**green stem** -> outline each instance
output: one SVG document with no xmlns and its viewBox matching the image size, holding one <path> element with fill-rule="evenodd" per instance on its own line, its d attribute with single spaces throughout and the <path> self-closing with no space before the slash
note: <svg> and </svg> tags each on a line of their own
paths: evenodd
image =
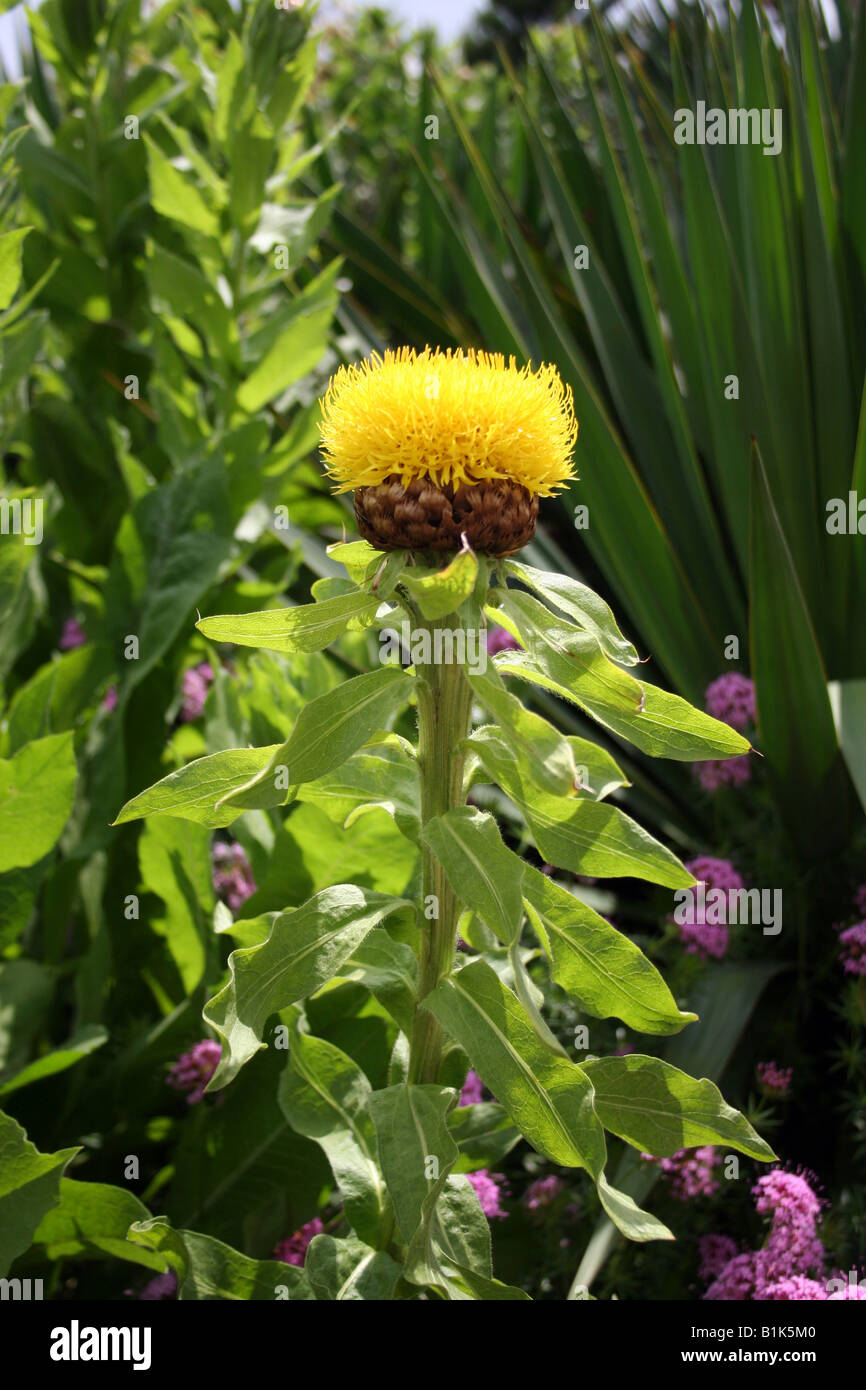
<svg viewBox="0 0 866 1390">
<path fill-rule="evenodd" d="M 428 666 L 416 662 L 422 824 L 465 802 L 463 788 L 465 755 L 457 749 L 470 729 L 472 691 L 461 665 L 431 662 Z M 453 970 L 459 903 L 443 871 L 432 852 L 422 845 L 423 910 L 417 1002 L 410 1049 L 409 1081 L 413 1083 L 436 1083 L 442 1052 L 442 1030 L 435 1017 L 423 1008 L 422 1000 Z M 459 628 L 459 619 L 454 615 L 425 624 L 416 618 L 414 627 L 424 626 L 431 636 L 431 656 L 435 656 L 435 630 Z M 438 908 L 436 916 L 425 917 L 432 904 Z"/>
</svg>

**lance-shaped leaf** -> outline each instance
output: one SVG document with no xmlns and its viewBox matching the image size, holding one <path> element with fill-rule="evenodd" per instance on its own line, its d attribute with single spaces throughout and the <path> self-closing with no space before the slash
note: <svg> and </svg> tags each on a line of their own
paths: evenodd
<svg viewBox="0 0 866 1390">
<path fill-rule="evenodd" d="M 632 1241 L 639 1242 L 661 1239 L 675 1239 L 674 1234 L 660 1220 L 641 1208 L 629 1194 L 612 1186 L 601 1172 L 598 1177 L 596 1185 L 599 1198 L 606 1214 L 622 1234 Z"/>
<path fill-rule="evenodd" d="M 213 1091 L 227 1084 L 244 1064 L 263 1046 L 262 1031 L 269 1015 L 312 994 L 335 975 L 368 933 L 393 912 L 412 909 L 407 901 L 343 883 L 320 891 L 301 907 L 285 911 L 278 916 L 265 943 L 232 952 L 229 958 L 230 979 L 221 991 L 205 1005 L 204 1016 L 223 1041 L 223 1057 L 208 1087 Z"/>
<path fill-rule="evenodd" d="M 12 1262 L 28 1248 L 36 1230 L 48 1211 L 58 1203 L 61 1177 L 70 1160 L 79 1152 L 79 1148 L 69 1148 L 52 1153 L 42 1153 L 28 1140 L 25 1132 L 14 1119 L 0 1112 L 0 1277 L 5 1276 Z"/>
<path fill-rule="evenodd" d="M 319 806 L 331 817 L 344 825 L 351 824 L 365 808 L 380 807 L 392 816 L 398 828 L 411 840 L 416 841 L 420 824 L 420 786 L 417 761 L 400 742 L 375 746 L 356 753 L 338 769 L 299 787 L 298 800 Z"/>
<path fill-rule="evenodd" d="M 500 589 L 494 597 L 503 607 L 493 615 L 517 634 L 527 650 L 501 653 L 496 658 L 497 669 L 521 677 L 579 705 L 597 721 L 650 755 L 685 760 L 731 756 L 748 752 L 750 743 L 727 725 L 692 707 L 686 700 L 663 691 L 645 681 L 638 682 L 610 662 L 591 635 L 553 617 L 529 595 Z"/>
<path fill-rule="evenodd" d="M 339 1239 L 322 1233 L 314 1238 L 307 1250 L 304 1271 L 309 1281 L 316 1299 L 320 1301 L 390 1301 L 403 1271 L 394 1259 L 384 1251 L 377 1251 L 352 1236 Z"/>
<path fill-rule="evenodd" d="M 510 1119 L 503 1107 L 496 1102 L 480 1102 L 460 1106 L 449 1116 L 449 1127 L 457 1143 L 460 1155 L 456 1166 L 458 1171 L 467 1172 L 482 1168 L 492 1170 L 520 1140 L 520 1132 Z"/>
<path fill-rule="evenodd" d="M 62 1178 L 60 1184 L 60 1201 L 43 1218 L 33 1237 L 34 1246 L 42 1247 L 40 1252 L 49 1260 L 89 1258 L 111 1256 L 159 1272 L 165 1269 L 165 1260 L 156 1253 L 126 1238 L 132 1222 L 149 1220 L 149 1211 L 131 1191 L 103 1183 Z"/>
<path fill-rule="evenodd" d="M 242 813 L 242 808 L 226 805 L 217 806 L 231 789 L 242 785 L 268 765 L 281 744 L 258 748 L 243 748 L 227 750 L 194 760 L 134 797 L 124 805 L 113 823 L 117 825 L 151 815 L 167 816 L 191 821 L 209 828 L 218 828 L 228 825 Z M 290 796 L 289 790 L 282 790 L 280 805 Z"/>
<path fill-rule="evenodd" d="M 603 877 L 633 876 L 673 888 L 692 886 L 695 880 L 671 852 L 616 806 L 584 797 L 560 798 L 540 792 L 525 779 L 506 742 L 492 725 L 475 731 L 466 742 L 477 754 L 492 778 L 520 807 L 540 853 L 546 861 L 573 872 Z"/>
<path fill-rule="evenodd" d="M 467 1179 L 460 1175 L 443 1176 L 424 1201 L 420 1224 L 406 1252 L 404 1275 L 411 1282 L 434 1289 L 448 1301 L 525 1301 L 529 1298 L 524 1292 L 493 1278 L 490 1232 L 476 1193 Z"/>
<path fill-rule="evenodd" d="M 434 621 L 455 612 L 474 589 L 478 572 L 478 561 L 473 551 L 463 550 L 446 567 L 437 570 L 409 566 L 402 572 L 400 583 L 428 621 Z"/>
<path fill-rule="evenodd" d="M 330 598 L 318 603 L 245 614 L 216 615 L 198 620 L 197 627 L 209 640 L 259 648 L 283 653 L 312 652 L 323 650 L 340 636 L 352 621 L 359 623 L 372 620 L 380 603 L 378 596 L 356 591 Z"/>
<path fill-rule="evenodd" d="M 520 754 L 521 764 L 539 787 L 553 794 L 568 795 L 574 790 L 577 777 L 574 755 L 568 741 L 543 717 L 527 708 L 505 686 L 493 665 L 484 673 L 466 672 L 473 692 L 500 727 L 508 732 L 510 746 Z"/>
<path fill-rule="evenodd" d="M 426 997 L 424 1004 L 468 1055 L 476 1071 L 536 1150 L 566 1167 L 584 1167 L 594 1176 L 603 1169 L 606 1151 L 603 1131 L 593 1108 L 593 1093 L 587 1077 L 576 1065 L 555 1054 L 541 1042 L 518 1000 L 482 959 L 468 965 Z"/>
<path fill-rule="evenodd" d="M 29 742 L 9 760 L 0 760 L 0 873 L 19 867 L 29 867 L 45 856 L 59 839 L 71 811 L 75 792 L 76 770 L 72 733 L 66 732 Z"/>
<path fill-rule="evenodd" d="M 443 868 L 458 899 L 477 914 L 504 945 L 509 946 L 519 938 L 523 917 L 521 894 L 524 862 L 505 846 L 492 815 L 464 805 L 428 821 L 420 838 L 433 851 Z"/>
<path fill-rule="evenodd" d="M 458 1149 L 446 1122 L 456 1098 L 453 1090 L 433 1085 L 399 1084 L 371 1093 L 370 1110 L 378 1141 L 378 1152 L 400 1231 L 406 1245 L 412 1240 L 420 1224 L 425 1201 L 432 1192 L 440 1189 L 458 1157 Z"/>
<path fill-rule="evenodd" d="M 540 595 L 545 601 L 570 617 L 595 637 L 600 647 L 613 661 L 628 665 L 635 665 L 639 658 L 634 646 L 624 638 L 608 605 L 591 589 L 574 579 L 554 572 L 542 571 L 516 561 L 506 562 L 505 570 Z"/>
<path fill-rule="evenodd" d="M 409 945 L 395 940 L 383 929 L 374 929 L 340 968 L 340 978 L 357 980 L 368 988 L 407 1035 L 411 1033 L 413 1023 L 417 985 L 417 957 Z"/>
<path fill-rule="evenodd" d="M 772 1161 L 776 1156 L 741 1113 L 727 1104 L 717 1086 L 707 1079 L 698 1080 L 659 1058 L 633 1054 L 620 1057 L 608 1057 L 585 1062 L 582 1067 L 594 1086 L 596 1111 L 604 1127 L 642 1151 L 659 1156 L 670 1156 L 680 1149 L 708 1145 L 728 1145 L 760 1161 Z"/>
<path fill-rule="evenodd" d="M 617 930 L 571 892 L 530 866 L 526 866 L 523 887 L 529 918 L 551 960 L 553 978 L 592 1015 L 603 1018 L 615 1016 L 634 1029 L 651 1034 L 671 1034 L 696 1019 L 697 1015 L 680 1011 L 661 975 L 634 942 Z"/>
<path fill-rule="evenodd" d="M 320 778 L 339 767 L 376 732 L 384 728 L 413 690 L 411 677 L 397 667 L 388 666 L 344 682 L 307 703 L 298 715 L 289 738 L 274 750 L 268 764 L 244 785 L 226 796 L 226 803 L 243 809 L 265 808 L 284 803 L 286 786 L 294 786 Z"/>
<path fill-rule="evenodd" d="M 296 1031 L 292 1034 L 288 1064 L 279 1083 L 278 1102 L 291 1127 L 298 1133 L 316 1141 L 325 1152 L 341 1194 L 345 1214 L 359 1238 L 375 1246 L 381 1245 L 390 1211 L 387 1188 L 376 1158 L 376 1138 L 368 1106 L 372 1090 L 369 1080 L 357 1064 L 341 1050 L 323 1039 Z"/>
<path fill-rule="evenodd" d="M 108 1039 L 108 1034 L 104 1028 L 98 1025 L 90 1025 L 83 1028 L 59 1047 L 22 1067 L 4 1079 L 0 1087 L 0 1098 L 24 1087 L 65 1070 L 82 1060 L 104 1044 Z"/>
<path fill-rule="evenodd" d="M 130 1225 L 128 1239 L 159 1252 L 178 1278 L 178 1299 L 182 1301 L 238 1301 L 311 1300 L 313 1295 L 304 1271 L 280 1261 L 252 1259 L 213 1237 L 197 1232 L 172 1228 L 164 1216 Z"/>
</svg>

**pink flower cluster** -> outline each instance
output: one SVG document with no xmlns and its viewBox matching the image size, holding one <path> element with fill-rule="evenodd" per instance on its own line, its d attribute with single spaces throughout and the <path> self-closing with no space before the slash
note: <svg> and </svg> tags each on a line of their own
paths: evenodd
<svg viewBox="0 0 866 1390">
<path fill-rule="evenodd" d="M 65 621 L 58 644 L 60 651 L 69 651 L 80 647 L 86 644 L 88 640 L 86 632 L 82 626 L 73 616 Z"/>
<path fill-rule="evenodd" d="M 208 662 L 202 662 L 184 673 L 182 683 L 183 699 L 181 713 L 181 722 L 190 722 L 198 718 L 202 712 L 209 687 L 214 678 L 214 671 Z"/>
<path fill-rule="evenodd" d="M 866 919 L 851 926 L 840 932 L 839 941 L 840 945 L 843 949 L 843 953 L 840 957 L 845 973 L 855 975 L 866 975 Z"/>
<path fill-rule="evenodd" d="M 197 1043 L 188 1051 L 180 1055 L 171 1068 L 166 1078 L 167 1084 L 179 1091 L 188 1091 L 187 1104 L 195 1104 L 203 1099 L 206 1087 L 220 1060 L 221 1054 L 221 1045 L 214 1040 L 206 1039 Z"/>
<path fill-rule="evenodd" d="M 494 655 L 505 650 L 520 650 L 520 645 L 514 637 L 505 629 L 499 626 L 494 626 L 486 630 L 486 644 L 488 655 Z"/>
<path fill-rule="evenodd" d="M 703 960 L 711 956 L 720 960 L 725 956 L 729 943 L 729 929 L 726 921 L 712 920 L 720 915 L 712 903 L 701 909 L 697 889 L 692 889 L 692 905 L 685 920 L 679 923 L 680 937 L 688 953 L 699 955 Z M 744 888 L 744 880 L 729 861 L 708 856 L 702 856 L 686 864 L 687 869 L 700 881 L 706 884 L 705 896 L 712 890 L 719 890 L 727 895 L 727 902 L 730 907 L 730 892 Z"/>
<path fill-rule="evenodd" d="M 757 1068 L 758 1079 L 766 1091 L 781 1095 L 787 1094 L 790 1088 L 793 1072 L 792 1068 L 779 1068 L 774 1061 L 767 1062 L 758 1063 Z"/>
<path fill-rule="evenodd" d="M 501 1174 L 491 1174 L 486 1170 L 482 1169 L 466 1174 L 477 1195 L 484 1214 L 490 1219 L 505 1219 L 509 1214 L 501 1207 L 500 1202 L 505 1190 L 505 1181 Z"/>
<path fill-rule="evenodd" d="M 658 1163 L 661 1170 L 669 1179 L 671 1193 L 677 1200 L 685 1201 L 702 1196 L 711 1196 L 720 1186 L 714 1172 L 721 1161 L 721 1156 L 712 1145 L 680 1150 L 671 1156 L 659 1159 L 645 1153 L 641 1156 L 647 1161 Z"/>
<path fill-rule="evenodd" d="M 701 1244 L 701 1266 L 703 1275 L 713 1280 L 703 1297 L 712 1301 L 782 1301 L 825 1300 L 829 1297 L 825 1276 L 825 1253 L 817 1231 L 822 1204 L 806 1177 L 777 1167 L 760 1177 L 752 1191 L 758 1213 L 770 1218 L 770 1232 L 760 1250 L 735 1253 L 736 1247 L 725 1237 L 705 1237 Z"/>
<path fill-rule="evenodd" d="M 247 899 L 258 890 L 247 856 L 241 845 L 235 841 L 229 845 L 222 842 L 215 842 L 211 852 L 213 883 L 216 893 L 232 912 L 236 912 Z"/>
<path fill-rule="evenodd" d="M 709 714 L 739 731 L 755 722 L 756 713 L 754 685 L 750 679 L 736 672 L 721 675 L 708 686 L 705 692 L 705 703 Z M 713 793 L 724 785 L 741 786 L 750 781 L 751 767 L 748 753 L 725 759 L 693 763 L 693 769 L 703 790 Z"/>
<path fill-rule="evenodd" d="M 483 1084 L 479 1074 L 470 1068 L 458 1102 L 458 1107 L 463 1107 L 483 1101 Z"/>
<path fill-rule="evenodd" d="M 566 1185 L 562 1178 L 555 1175 L 550 1175 L 543 1178 L 538 1178 L 531 1183 L 524 1194 L 524 1200 L 528 1209 L 534 1211 L 551 1207 L 566 1190 Z"/>
<path fill-rule="evenodd" d="M 740 731 L 755 723 L 756 713 L 755 690 L 753 682 L 748 678 L 735 671 L 720 676 L 709 685 L 705 692 L 705 703 L 707 712 L 713 717 Z"/>
<path fill-rule="evenodd" d="M 321 1219 L 316 1217 L 302 1227 L 291 1236 L 278 1243 L 274 1251 L 274 1258 L 284 1263 L 295 1266 L 302 1267 L 304 1263 L 307 1248 L 315 1236 L 322 1233 L 324 1228 Z"/>
</svg>

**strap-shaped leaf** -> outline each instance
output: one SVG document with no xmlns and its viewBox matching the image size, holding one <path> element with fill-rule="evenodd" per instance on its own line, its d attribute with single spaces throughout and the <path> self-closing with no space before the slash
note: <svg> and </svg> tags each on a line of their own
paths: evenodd
<svg viewBox="0 0 866 1390">
<path fill-rule="evenodd" d="M 179 1301 L 258 1301 L 273 1302 L 279 1289 L 285 1289 L 288 1301 L 312 1299 L 313 1295 L 304 1271 L 276 1260 L 254 1260 L 211 1236 L 194 1231 L 172 1228 L 163 1216 L 135 1223 L 129 1227 L 128 1238 L 160 1253 L 177 1276 Z"/>
<path fill-rule="evenodd" d="M 268 938 L 263 944 L 234 951 L 229 958 L 230 980 L 205 1006 L 204 1016 L 223 1041 L 223 1057 L 208 1087 L 215 1091 L 226 1085 L 262 1046 L 262 1031 L 269 1015 L 312 994 L 335 975 L 370 931 L 394 912 L 412 908 L 409 902 L 344 883 L 320 891 L 301 907 L 283 912 L 275 921 Z"/>
<path fill-rule="evenodd" d="M 585 1062 L 582 1067 L 594 1086 L 596 1111 L 604 1127 L 642 1151 L 659 1156 L 669 1156 L 681 1149 L 706 1145 L 727 1145 L 761 1161 L 772 1161 L 776 1156 L 741 1113 L 726 1103 L 717 1086 L 706 1078 L 698 1080 L 659 1058 L 633 1054 L 620 1057 L 607 1057 Z"/>
<path fill-rule="evenodd" d="M 585 797 L 561 798 L 541 793 L 524 779 L 507 743 L 491 725 L 474 732 L 466 742 L 478 755 L 493 780 L 520 806 L 539 852 L 546 861 L 573 872 L 604 877 L 633 876 L 671 888 L 692 886 L 695 880 L 671 852 L 617 807 Z"/>
<path fill-rule="evenodd" d="M 358 1065 L 335 1045 L 317 1037 L 295 1031 L 291 1039 L 289 1061 L 280 1079 L 277 1102 L 294 1131 L 316 1141 L 325 1152 L 341 1194 L 344 1210 L 352 1227 L 361 1239 L 377 1247 L 382 1240 L 390 1210 L 388 1192 L 376 1156 L 376 1138 L 368 1104 L 373 1090 L 368 1079 Z"/>
<path fill-rule="evenodd" d="M 286 653 L 321 651 L 337 639 L 352 621 L 358 622 L 371 621 L 381 601 L 378 596 L 357 591 L 327 599 L 319 603 L 281 608 L 246 614 L 215 615 L 198 620 L 197 629 L 210 640 Z"/>
<path fill-rule="evenodd" d="M 504 845 L 493 816 L 465 805 L 427 821 L 421 836 L 423 842 L 433 851 L 443 868 L 458 899 L 477 914 L 504 945 L 509 946 L 518 939 L 523 919 L 521 892 L 524 862 Z"/>
<path fill-rule="evenodd" d="M 370 1111 L 378 1140 L 378 1151 L 400 1231 L 406 1245 L 411 1241 L 420 1225 L 425 1201 L 432 1192 L 440 1189 L 458 1157 L 457 1145 L 448 1127 L 447 1118 L 456 1098 L 454 1090 L 433 1085 L 398 1084 L 372 1093 L 370 1097 Z"/>
<path fill-rule="evenodd" d="M 606 1150 L 602 1128 L 594 1111 L 592 1087 L 579 1067 L 555 1054 L 540 1041 L 519 1001 L 482 959 L 462 968 L 455 976 L 439 985 L 423 1002 L 468 1055 L 475 1069 L 535 1149 L 564 1166 L 585 1168 L 595 1177 L 603 1168 Z"/>
<path fill-rule="evenodd" d="M 307 703 L 298 715 L 289 738 L 274 750 L 268 763 L 246 783 L 226 796 L 226 804 L 244 809 L 263 808 L 283 804 L 286 784 L 294 786 L 320 778 L 339 767 L 376 732 L 384 728 L 411 693 L 412 679 L 398 667 L 387 666 L 344 682 Z"/>
<path fill-rule="evenodd" d="M 161 815 L 191 821 L 209 828 L 218 828 L 228 825 L 242 813 L 242 809 L 226 804 L 216 807 L 231 789 L 241 786 L 267 766 L 281 744 L 254 749 L 247 748 L 227 750 L 197 759 L 167 776 L 126 803 L 113 823 L 117 825 L 150 815 Z M 282 790 L 278 804 L 283 804 L 289 796 L 289 790 Z"/>
<path fill-rule="evenodd" d="M 509 561 L 505 567 L 507 572 L 513 575 L 542 597 L 546 602 L 566 614 L 594 636 L 601 648 L 613 661 L 628 665 L 635 665 L 639 658 L 634 646 L 624 638 L 607 603 L 591 589 L 573 578 L 553 572 L 542 571 L 517 561 Z"/>
<path fill-rule="evenodd" d="M 527 864 L 523 886 L 529 918 L 551 960 L 553 978 L 592 1015 L 603 1018 L 614 1016 L 638 1031 L 659 1035 L 675 1033 L 698 1016 L 680 1011 L 662 976 L 633 941 L 615 928 L 564 887 Z"/>
</svg>

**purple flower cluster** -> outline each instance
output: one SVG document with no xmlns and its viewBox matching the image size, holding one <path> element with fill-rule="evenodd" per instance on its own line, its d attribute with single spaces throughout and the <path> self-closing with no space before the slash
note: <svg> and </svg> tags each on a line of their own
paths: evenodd
<svg viewBox="0 0 866 1390">
<path fill-rule="evenodd" d="M 719 916 L 714 903 L 701 908 L 697 889 L 692 889 L 692 903 L 685 921 L 679 923 L 680 937 L 688 953 L 699 955 L 703 960 L 711 956 L 719 960 L 725 956 L 729 943 L 729 929 L 726 921 L 713 920 Z M 729 861 L 708 856 L 702 856 L 686 864 L 687 869 L 700 881 L 706 884 L 705 896 L 712 890 L 720 890 L 726 894 L 729 909 L 731 893 L 744 887 L 744 880 Z"/>
<path fill-rule="evenodd" d="M 208 662 L 203 662 L 186 671 L 183 676 L 182 686 L 183 698 L 181 714 L 181 722 L 190 722 L 198 718 L 202 712 L 209 687 L 214 678 L 214 671 Z"/>
<path fill-rule="evenodd" d="M 177 1298 L 177 1275 L 172 1271 L 168 1271 L 156 1276 L 147 1283 L 138 1295 L 138 1300 L 149 1301 L 162 1301 Z"/>
<path fill-rule="evenodd" d="M 765 1090 L 780 1096 L 787 1094 L 790 1088 L 793 1074 L 792 1068 L 779 1068 L 774 1061 L 758 1063 L 757 1068 L 757 1074 L 760 1083 Z"/>
<path fill-rule="evenodd" d="M 85 630 L 74 617 L 70 617 L 64 623 L 58 645 L 61 651 L 69 651 L 80 647 L 86 644 L 88 640 Z"/>
<path fill-rule="evenodd" d="M 753 681 L 735 671 L 720 676 L 709 685 L 705 692 L 705 703 L 707 712 L 714 718 L 726 723 L 738 731 L 743 731 L 746 727 L 755 723 L 756 714 L 755 691 Z"/>
<path fill-rule="evenodd" d="M 187 1104 L 194 1104 L 202 1100 L 205 1093 L 205 1089 L 220 1060 L 221 1054 L 221 1045 L 213 1040 L 206 1039 L 197 1043 L 188 1051 L 180 1055 L 171 1068 L 166 1079 L 168 1085 L 179 1091 L 188 1091 Z"/>
<path fill-rule="evenodd" d="M 458 1107 L 463 1107 L 483 1101 L 483 1084 L 479 1074 L 470 1068 L 458 1102 Z"/>
<path fill-rule="evenodd" d="M 241 845 L 235 841 L 228 845 L 222 842 L 215 842 L 211 852 L 213 884 L 218 897 L 227 905 L 232 912 L 236 912 L 246 900 L 258 890 L 247 856 Z"/>
<path fill-rule="evenodd" d="M 753 682 L 739 673 L 733 672 L 720 676 L 708 686 L 705 692 L 705 704 L 709 714 L 739 731 L 755 722 L 755 694 Z M 702 788 L 711 793 L 726 785 L 741 786 L 751 780 L 751 766 L 748 753 L 725 759 L 693 763 L 693 769 Z"/>
<path fill-rule="evenodd" d="M 845 973 L 855 975 L 866 975 L 866 919 L 840 931 L 839 942 L 844 951 L 840 957 Z"/>
<path fill-rule="evenodd" d="M 680 1150 L 671 1156 L 657 1159 L 647 1153 L 642 1155 L 645 1160 L 658 1163 L 662 1172 L 669 1178 L 671 1194 L 678 1200 L 687 1201 L 700 1196 L 711 1196 L 720 1186 L 714 1172 L 722 1159 L 713 1146 L 703 1146 L 697 1148 Z"/>
<path fill-rule="evenodd" d="M 520 645 L 514 637 L 505 629 L 499 626 L 494 626 L 486 630 L 486 645 L 488 654 L 492 656 L 502 651 L 511 650 L 520 650 Z"/>
<path fill-rule="evenodd" d="M 316 1217 L 302 1227 L 291 1236 L 278 1243 L 274 1251 L 274 1258 L 286 1264 L 302 1267 L 304 1263 L 307 1248 L 314 1237 L 323 1232 L 323 1225 L 321 1219 Z"/>
<path fill-rule="evenodd" d="M 555 1175 L 550 1175 L 543 1178 L 538 1178 L 531 1183 L 524 1194 L 524 1201 L 528 1209 L 534 1211 L 553 1206 L 566 1189 L 566 1185 L 562 1178 Z"/>
<path fill-rule="evenodd" d="M 862 916 L 866 916 L 866 883 L 858 886 L 855 892 L 853 900 L 855 911 Z"/>
<path fill-rule="evenodd" d="M 804 1175 L 777 1168 L 761 1176 L 752 1191 L 758 1213 L 770 1218 L 770 1231 L 764 1244 L 758 1251 L 746 1251 L 734 1254 L 719 1268 L 719 1259 L 709 1261 L 706 1276 L 713 1275 L 713 1280 L 704 1296 L 706 1300 L 723 1301 L 749 1300 L 758 1301 L 820 1301 L 829 1298 L 825 1278 L 825 1254 L 817 1229 L 822 1207 L 821 1201 Z M 731 1246 L 716 1246 L 718 1256 Z M 727 1238 L 715 1237 L 720 1242 Z"/>
<path fill-rule="evenodd" d="M 502 1219 L 507 1217 L 508 1213 L 502 1209 L 500 1202 L 504 1192 L 504 1178 L 498 1174 L 491 1174 L 486 1170 L 482 1169 L 466 1174 L 477 1195 L 484 1214 L 490 1219 Z"/>
</svg>

